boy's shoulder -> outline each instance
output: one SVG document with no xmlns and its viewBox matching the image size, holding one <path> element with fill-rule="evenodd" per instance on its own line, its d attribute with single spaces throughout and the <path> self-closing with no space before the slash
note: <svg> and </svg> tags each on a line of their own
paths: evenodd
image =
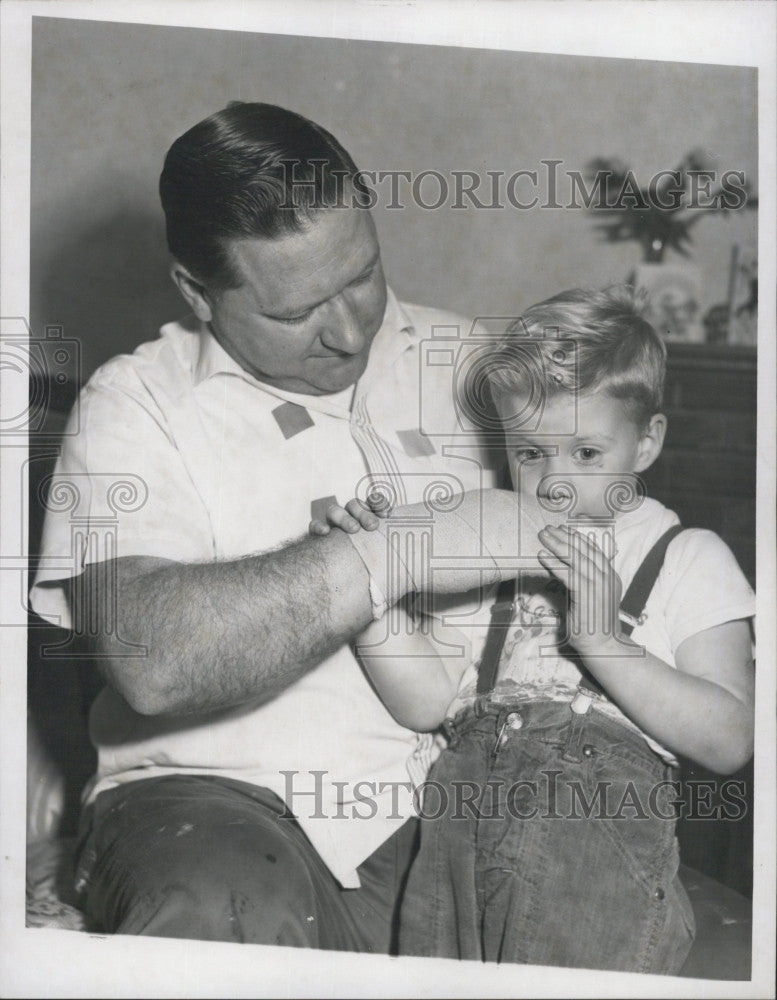
<svg viewBox="0 0 777 1000">
<path fill-rule="evenodd" d="M 637 549 L 642 560 L 652 547 L 669 529 L 678 526 L 682 529 L 672 538 L 667 547 L 664 562 L 665 570 L 672 575 L 684 571 L 713 572 L 717 571 L 741 573 L 736 558 L 728 544 L 713 530 L 691 524 L 683 524 L 677 514 L 659 501 L 646 497 L 633 517 L 629 519 L 629 530 L 624 540 L 627 548 Z"/>
<path fill-rule="evenodd" d="M 748 584 L 729 545 L 715 532 L 707 528 L 681 524 L 677 514 L 653 498 L 645 498 L 639 508 L 623 519 L 623 529 L 621 534 L 616 533 L 617 548 L 616 565 L 626 585 L 653 547 L 669 529 L 679 525 L 683 528 L 668 543 L 657 585 L 673 589 L 681 580 L 684 587 L 705 590 L 711 587 L 725 592 L 729 584 L 740 590 Z"/>
<path fill-rule="evenodd" d="M 735 573 L 741 577 L 742 571 L 732 550 L 722 537 L 712 530 L 698 527 L 686 527 L 670 542 L 665 561 L 669 572 L 692 571 L 699 573 Z M 716 575 L 715 579 L 718 585 L 725 588 L 726 576 Z"/>
<path fill-rule="evenodd" d="M 633 640 L 669 662 L 683 641 L 691 636 L 733 620 L 752 618 L 755 614 L 755 594 L 731 550 L 724 540 L 712 530 L 692 526 L 683 528 L 669 543 L 658 576 L 645 606 L 645 624 L 634 629 Z M 654 539 L 672 522 L 679 525 L 679 518 L 662 505 L 657 504 L 653 511 L 659 515 L 653 525 Z M 646 538 L 642 544 L 649 548 L 652 544 Z"/>
</svg>

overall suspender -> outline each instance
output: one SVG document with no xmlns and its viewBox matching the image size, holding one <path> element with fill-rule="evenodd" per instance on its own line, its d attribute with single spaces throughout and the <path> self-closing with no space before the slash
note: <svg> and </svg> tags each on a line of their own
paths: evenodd
<svg viewBox="0 0 777 1000">
<path fill-rule="evenodd" d="M 675 525 L 666 531 L 652 547 L 639 567 L 620 604 L 620 616 L 623 634 L 630 636 L 634 628 L 644 621 L 643 614 L 646 604 L 663 564 L 668 545 L 683 529 L 681 525 Z M 495 682 L 499 662 L 514 609 L 514 580 L 500 582 L 495 603 L 491 609 L 491 618 L 477 678 L 477 694 L 482 701 L 491 691 Z M 602 693 L 602 689 L 592 677 L 582 676 L 578 691 L 591 695 Z"/>
</svg>

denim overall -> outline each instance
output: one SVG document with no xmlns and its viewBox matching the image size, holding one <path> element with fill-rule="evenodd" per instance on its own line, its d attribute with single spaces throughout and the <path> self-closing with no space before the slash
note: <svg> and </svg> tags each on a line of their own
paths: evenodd
<svg viewBox="0 0 777 1000">
<path fill-rule="evenodd" d="M 583 685 L 571 702 L 490 700 L 495 663 L 486 687 L 475 703 L 444 724 L 450 742 L 429 773 L 422 803 L 421 850 L 409 876 L 401 915 L 400 953 L 544 965 L 656 973 L 678 972 L 693 942 L 694 926 L 692 908 L 678 877 L 679 858 L 673 804 L 678 792 L 676 772 L 651 750 L 639 733 L 591 707 L 602 692 Z M 642 609 L 656 576 L 637 609 Z"/>
</svg>

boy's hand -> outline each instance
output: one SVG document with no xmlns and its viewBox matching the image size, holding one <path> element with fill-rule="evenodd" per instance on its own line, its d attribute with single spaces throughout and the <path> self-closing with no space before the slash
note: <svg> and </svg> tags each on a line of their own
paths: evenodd
<svg viewBox="0 0 777 1000">
<path fill-rule="evenodd" d="M 326 510 L 326 521 L 316 518 L 312 519 L 309 526 L 309 535 L 325 535 L 329 533 L 332 526 L 340 528 L 349 533 L 355 533 L 362 529 L 373 531 L 379 526 L 379 518 L 376 513 L 357 499 L 352 499 L 343 507 L 335 503 Z"/>
<path fill-rule="evenodd" d="M 546 550 L 539 553 L 539 558 L 547 570 L 567 585 L 569 596 L 569 606 L 567 624 L 567 639 L 583 657 L 605 651 L 617 640 L 620 633 L 619 612 L 622 584 L 609 559 L 595 541 L 579 531 L 565 527 L 546 526 L 539 533 L 539 537 Z M 558 561 L 565 565 L 559 569 Z"/>
</svg>

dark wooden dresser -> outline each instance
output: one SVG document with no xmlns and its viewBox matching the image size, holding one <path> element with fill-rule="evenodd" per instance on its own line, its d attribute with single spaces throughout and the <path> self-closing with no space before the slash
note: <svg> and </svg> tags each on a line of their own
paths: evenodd
<svg viewBox="0 0 777 1000">
<path fill-rule="evenodd" d="M 676 511 L 684 525 L 708 528 L 719 534 L 732 549 L 751 584 L 755 585 L 755 513 L 757 361 L 755 348 L 712 346 L 701 344 L 668 344 L 668 367 L 664 408 L 669 422 L 663 454 L 644 475 L 649 494 Z"/>
<path fill-rule="evenodd" d="M 756 458 L 757 358 L 755 348 L 698 344 L 669 344 L 665 407 L 669 426 L 663 452 L 653 467 L 644 474 L 649 494 L 676 512 L 685 526 L 712 529 L 730 546 L 751 585 L 755 585 L 756 545 Z M 710 787 L 712 808 L 721 804 L 720 790 L 725 780 L 739 781 L 744 789 L 745 814 L 736 819 L 681 819 L 678 828 L 683 862 L 748 895 L 752 891 L 753 865 L 753 764 L 725 779 L 688 762 L 683 762 L 683 781 L 696 784 L 701 795 Z"/>
</svg>

